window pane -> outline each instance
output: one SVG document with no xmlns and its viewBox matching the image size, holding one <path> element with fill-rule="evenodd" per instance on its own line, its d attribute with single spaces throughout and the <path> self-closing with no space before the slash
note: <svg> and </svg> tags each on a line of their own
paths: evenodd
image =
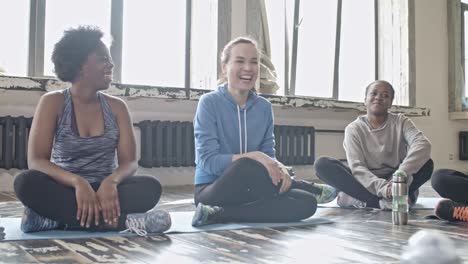
<svg viewBox="0 0 468 264">
<path fill-rule="evenodd" d="M 173 87 L 184 87 L 185 53 L 185 42 L 186 0 L 142 0 L 138 1 L 125 1 L 123 23 L 122 83 L 139 84 Z"/>
<path fill-rule="evenodd" d="M 269 31 L 271 54 L 271 60 L 276 70 L 277 76 L 277 81 L 280 88 L 275 94 L 284 95 L 285 77 L 285 36 L 286 32 L 285 27 L 285 18 L 286 20 L 285 10 L 288 14 L 292 21 L 294 9 L 294 1 L 288 0 L 286 4 L 285 1 L 271 0 L 267 0 L 265 3 Z M 292 41 L 292 32 L 288 32 L 291 36 L 289 39 L 289 44 Z"/>
<path fill-rule="evenodd" d="M 193 34 L 191 34 L 191 87 L 201 89 L 215 89 L 217 82 L 217 60 L 218 62 L 217 47 L 218 37 L 217 32 L 218 28 L 217 23 L 218 17 L 217 13 L 218 7 L 217 0 L 198 0 L 196 1 L 192 1 L 192 25 L 191 25 Z M 203 35 L 199 33 L 203 31 Z"/>
<path fill-rule="evenodd" d="M 109 40 L 111 39 L 110 30 L 110 21 L 111 3 L 109 0 L 105 1 L 83 0 L 78 1 L 66 0 L 46 0 L 46 7 L 45 34 L 44 75 L 47 76 L 54 76 L 53 65 L 51 59 L 52 52 L 55 44 L 63 35 L 64 31 L 72 27 L 75 28 L 80 25 L 92 25 L 97 26 L 105 33 L 104 40 L 109 46 L 111 44 Z"/>
<path fill-rule="evenodd" d="M 297 70 L 295 91 L 296 89 L 296 95 L 303 95 L 319 97 L 332 97 L 333 81 L 333 71 L 335 47 L 337 0 L 331 0 L 325 1 L 319 0 L 312 0 L 308 1 L 301 1 L 299 21 L 303 20 L 299 27 L 299 32 L 297 58 Z"/>
<path fill-rule="evenodd" d="M 30 6 L 29 1 L 23 0 L 18 0 L 14 1 L 0 1 L 0 20 L 2 39 L 0 42 L 0 72 L 10 75 L 26 76 L 27 74 L 28 57 L 29 15 Z"/>
<path fill-rule="evenodd" d="M 339 100 L 362 102 L 364 101 L 364 91 L 366 86 L 375 79 L 375 53 L 374 12 L 374 0 L 362 0 L 358 1 L 343 1 L 342 10 L 340 50 L 339 81 Z"/>
</svg>

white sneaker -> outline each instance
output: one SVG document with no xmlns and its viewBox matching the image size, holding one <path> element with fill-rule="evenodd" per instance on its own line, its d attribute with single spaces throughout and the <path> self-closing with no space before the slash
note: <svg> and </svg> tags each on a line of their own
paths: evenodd
<svg viewBox="0 0 468 264">
<path fill-rule="evenodd" d="M 392 200 L 388 200 L 383 198 L 379 200 L 379 205 L 381 210 L 388 211 L 392 210 Z"/>
<path fill-rule="evenodd" d="M 148 233 L 162 233 L 166 231 L 170 228 L 172 223 L 171 218 L 169 213 L 163 210 L 153 209 L 144 213 L 140 213 L 128 214 L 126 220 L 125 225 L 127 229 L 120 232 L 121 233 L 130 233 L 132 232 L 137 234 L 140 236 L 147 236 Z"/>
<path fill-rule="evenodd" d="M 340 207 L 347 208 L 355 208 L 362 209 L 367 207 L 366 203 L 359 200 L 355 198 L 350 196 L 343 192 L 339 192 L 338 196 L 337 197 L 337 203 Z"/>
</svg>

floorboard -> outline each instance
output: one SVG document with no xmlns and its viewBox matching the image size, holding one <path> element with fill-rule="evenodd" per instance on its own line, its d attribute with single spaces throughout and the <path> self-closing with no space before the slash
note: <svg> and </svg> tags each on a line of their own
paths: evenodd
<svg viewBox="0 0 468 264">
<path fill-rule="evenodd" d="M 450 237 L 455 243 L 458 255 L 464 260 L 468 262 L 468 223 L 450 223 L 442 221 L 423 219 L 428 214 L 432 214 L 431 210 L 410 211 L 410 224 L 406 226 L 394 226 L 391 222 L 391 213 L 378 210 L 326 208 L 319 208 L 315 216 L 331 219 L 335 223 L 313 226 L 228 230 L 209 232 L 160 235 L 146 237 L 118 237 L 86 239 L 44 240 L 0 242 L 0 262 L 5 263 L 270 263 L 398 263 L 409 238 L 419 230 L 436 230 Z M 193 204 L 164 204 L 172 201 L 193 198 L 193 186 L 166 187 L 158 207 L 170 211 L 194 210 Z M 0 193 L 0 217 L 20 217 L 23 208 L 12 193 Z M 426 197 L 438 197 L 426 184 L 420 191 Z"/>
</svg>

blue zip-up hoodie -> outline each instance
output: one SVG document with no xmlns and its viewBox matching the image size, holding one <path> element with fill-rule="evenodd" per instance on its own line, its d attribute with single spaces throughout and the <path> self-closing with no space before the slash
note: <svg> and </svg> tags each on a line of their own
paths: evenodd
<svg viewBox="0 0 468 264">
<path fill-rule="evenodd" d="M 255 151 L 260 151 L 275 159 L 275 150 L 273 113 L 271 103 L 266 99 L 257 95 L 254 91 L 250 91 L 248 97 L 245 108 L 241 109 L 228 91 L 226 84 L 218 87 L 216 91 L 205 94 L 200 98 L 194 120 L 195 147 L 196 153 L 196 161 L 195 184 L 203 184 L 210 183 L 216 180 L 232 162 L 232 155 Z"/>
</svg>

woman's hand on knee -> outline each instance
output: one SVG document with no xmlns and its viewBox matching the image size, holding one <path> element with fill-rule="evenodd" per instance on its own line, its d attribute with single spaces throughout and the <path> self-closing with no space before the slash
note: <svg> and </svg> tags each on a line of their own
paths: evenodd
<svg viewBox="0 0 468 264">
<path fill-rule="evenodd" d="M 252 158 L 261 163 L 267 170 L 269 175 L 272 179 L 272 183 L 276 186 L 281 182 L 283 178 L 282 171 L 282 167 L 281 167 L 279 162 L 273 159 L 267 155 L 262 152 L 258 151 L 256 151 L 251 154 L 253 154 Z"/>
<path fill-rule="evenodd" d="M 292 181 L 291 177 L 288 174 L 284 174 L 284 175 L 281 182 L 281 186 L 279 190 L 280 194 L 281 193 L 287 192 L 291 187 Z"/>
<path fill-rule="evenodd" d="M 77 175 L 77 178 L 73 180 L 73 187 L 75 188 L 75 192 L 77 205 L 77 211 L 76 216 L 79 221 L 81 226 L 84 227 L 89 228 L 93 220 L 95 221 L 95 225 L 99 225 L 99 205 L 96 194 L 89 183 L 83 178 Z"/>
<path fill-rule="evenodd" d="M 108 177 L 101 184 L 97 192 L 97 196 L 102 212 L 105 223 L 109 225 L 115 225 L 118 221 L 118 219 L 121 213 L 120 211 L 120 207 L 118 194 L 117 183 L 113 181 Z"/>
<path fill-rule="evenodd" d="M 292 180 L 291 176 L 290 176 L 288 171 L 286 167 L 281 163 L 282 162 L 276 161 L 281 169 L 281 186 L 279 192 L 282 193 L 286 192 L 287 191 L 291 188 Z"/>
</svg>

